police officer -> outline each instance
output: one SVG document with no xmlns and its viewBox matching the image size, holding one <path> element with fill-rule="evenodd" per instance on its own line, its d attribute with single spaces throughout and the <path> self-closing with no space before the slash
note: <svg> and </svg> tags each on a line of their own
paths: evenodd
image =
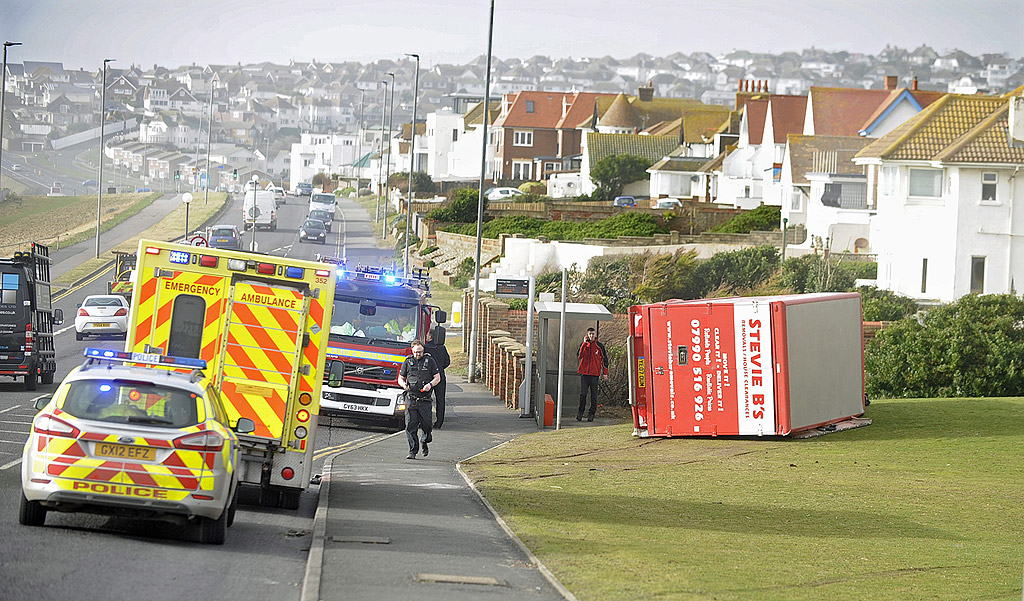
<svg viewBox="0 0 1024 601">
<path fill-rule="evenodd" d="M 436 420 L 433 425 L 434 429 L 441 429 L 443 425 L 445 414 L 446 377 L 445 370 L 451 363 L 450 357 L 443 340 L 437 342 L 433 338 L 434 330 L 429 330 L 426 337 L 425 349 L 428 354 L 436 363 L 440 372 L 440 381 L 436 386 L 432 387 L 434 392 Z"/>
<path fill-rule="evenodd" d="M 422 448 L 424 457 L 429 454 L 428 444 L 432 439 L 431 391 L 440 382 L 441 376 L 435 360 L 426 354 L 422 341 L 414 340 L 411 344 L 412 355 L 405 360 L 399 372 L 398 383 L 406 391 L 406 432 L 410 450 L 407 459 L 415 459 L 420 447 L 417 437 L 417 429 L 423 429 Z"/>
</svg>

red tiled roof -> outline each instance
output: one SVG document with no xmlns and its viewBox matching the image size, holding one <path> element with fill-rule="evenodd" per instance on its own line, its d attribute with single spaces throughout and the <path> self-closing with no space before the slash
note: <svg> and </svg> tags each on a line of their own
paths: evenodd
<svg viewBox="0 0 1024 601">
<path fill-rule="evenodd" d="M 763 132 L 765 123 L 765 116 L 767 113 L 768 100 L 766 96 L 765 98 L 749 98 L 745 100 L 744 107 L 747 117 L 749 144 L 753 145 L 758 145 L 762 143 Z"/>
<path fill-rule="evenodd" d="M 802 133 L 807 101 L 807 96 L 771 95 L 769 105 L 771 107 L 774 143 L 779 144 L 785 144 L 787 135 L 793 133 L 797 134 Z"/>
<path fill-rule="evenodd" d="M 511 107 L 506 115 L 500 117 L 494 122 L 494 127 L 519 127 L 537 129 L 557 129 L 565 121 L 564 127 L 574 127 L 579 124 L 563 118 L 563 99 L 574 104 L 581 103 L 579 108 L 574 112 L 573 107 L 569 108 L 565 117 L 572 113 L 574 120 L 578 115 L 580 123 L 593 113 L 593 98 L 612 94 L 547 92 L 541 91 L 522 91 L 513 95 Z M 533 113 L 527 113 L 527 101 L 533 101 Z"/>
<path fill-rule="evenodd" d="M 906 91 L 924 108 L 945 94 L 941 92 L 920 90 L 908 91 L 904 88 L 891 90 L 881 89 L 834 88 L 812 87 L 810 91 L 814 132 L 815 135 L 855 136 L 878 118 L 895 101 Z"/>
<path fill-rule="evenodd" d="M 570 98 L 567 99 L 571 104 L 566 112 L 565 116 L 557 123 L 556 127 L 567 129 L 574 129 L 593 117 L 596 100 L 600 97 L 609 96 L 614 96 L 613 94 L 582 92 L 577 93 L 569 94 Z"/>
</svg>

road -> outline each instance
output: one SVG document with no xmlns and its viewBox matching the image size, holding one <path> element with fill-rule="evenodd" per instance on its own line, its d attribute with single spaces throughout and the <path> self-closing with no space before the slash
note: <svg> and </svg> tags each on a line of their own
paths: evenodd
<svg viewBox="0 0 1024 601">
<path fill-rule="evenodd" d="M 16 522 L 20 496 L 20 454 L 34 414 L 33 400 L 57 387 L 40 385 L 36 392 L 27 392 L 20 382 L 0 381 L 0 508 L 0 541 L 0 599 L 31 599 L 35 601 L 78 599 L 118 599 L 132 597 L 155 599 L 179 598 L 183 591 L 200 592 L 204 598 L 222 600 L 298 600 L 307 556 L 318 487 L 312 486 L 303 494 L 298 511 L 257 507 L 255 489 L 242 490 L 237 518 L 222 548 L 197 543 L 196 533 L 162 523 L 92 515 L 50 513 L 43 528 L 22 527 Z M 307 213 L 305 201 L 290 196 L 280 209 L 278 230 L 255 232 L 259 250 L 274 255 L 312 259 L 315 253 L 346 255 L 350 263 L 379 264 L 392 261 L 391 252 L 376 249 L 368 215 L 352 201 L 340 200 L 337 220 L 325 246 L 298 242 L 298 227 Z M 56 330 L 58 382 L 81 361 L 84 347 L 124 348 L 122 340 L 75 340 L 74 313 L 85 295 L 104 293 L 109 271 L 54 300 L 65 313 L 66 322 Z M 379 440 L 390 434 L 387 430 L 356 429 L 344 420 L 321 420 L 316 441 L 316 473 L 330 454 L 358 443 Z M 224 221 L 241 226 L 241 206 L 237 200 Z M 247 249 L 253 233 L 245 233 L 243 240 Z"/>
</svg>

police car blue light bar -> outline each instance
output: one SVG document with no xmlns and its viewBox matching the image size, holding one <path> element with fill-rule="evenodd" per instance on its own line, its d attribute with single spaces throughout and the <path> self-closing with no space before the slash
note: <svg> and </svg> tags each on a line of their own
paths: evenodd
<svg viewBox="0 0 1024 601">
<path fill-rule="evenodd" d="M 207 364 L 206 360 L 185 357 L 169 356 L 156 353 L 147 353 L 131 352 L 89 347 L 84 350 L 84 356 L 92 358 L 114 361 L 130 362 L 151 365 L 159 365 L 207 369 Z"/>
</svg>

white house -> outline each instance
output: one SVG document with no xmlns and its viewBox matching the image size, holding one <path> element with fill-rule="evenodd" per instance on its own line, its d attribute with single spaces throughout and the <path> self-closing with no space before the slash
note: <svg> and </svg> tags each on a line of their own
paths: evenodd
<svg viewBox="0 0 1024 601">
<path fill-rule="evenodd" d="M 940 99 L 885 136 L 878 139 L 859 152 L 853 161 L 867 167 L 868 203 L 878 206 L 870 227 L 871 245 L 878 258 L 877 286 L 926 302 L 950 302 L 968 293 L 1003 293 L 1019 290 L 1024 284 L 1024 186 L 1018 180 L 1024 161 L 1024 98 L 949 95 Z"/>
<path fill-rule="evenodd" d="M 359 157 L 356 156 L 358 136 L 353 134 L 323 134 L 301 133 L 300 142 L 292 144 L 289 162 L 291 188 L 294 193 L 299 182 L 311 182 L 313 177 L 318 173 L 349 174 L 352 170 L 352 166 Z"/>
</svg>

